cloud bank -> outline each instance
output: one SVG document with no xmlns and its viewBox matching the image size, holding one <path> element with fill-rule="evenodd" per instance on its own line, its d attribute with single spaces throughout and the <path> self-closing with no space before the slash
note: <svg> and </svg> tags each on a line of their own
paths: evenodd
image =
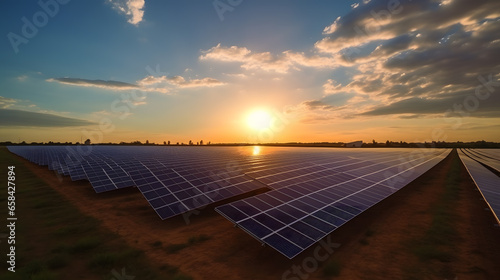
<svg viewBox="0 0 500 280">
<path fill-rule="evenodd" d="M 118 90 L 122 90 L 139 89 L 140 87 L 136 85 L 128 83 L 118 81 L 96 80 L 92 80 L 76 78 L 51 78 L 46 81 L 53 82 L 58 82 L 62 84 L 78 86 L 89 87 L 94 87 L 107 89 Z"/>
<path fill-rule="evenodd" d="M 55 78 L 47 79 L 48 82 L 56 82 L 67 85 L 87 87 L 93 87 L 117 91 L 124 90 L 138 90 L 150 92 L 168 93 L 172 88 L 185 88 L 208 87 L 212 87 L 224 85 L 226 84 L 214 78 L 191 79 L 187 80 L 181 76 L 175 76 L 171 77 L 163 76 L 147 76 L 133 84 L 119 81 L 99 80 L 93 80 L 77 78 Z"/>
<path fill-rule="evenodd" d="M 350 93 L 353 97 L 365 100 L 364 104 L 352 102 L 350 107 L 355 115 L 375 116 L 406 114 L 422 117 L 449 116 L 446 112 L 455 106 L 474 107 L 467 116 L 480 117 L 500 117 L 500 81 L 500 2 L 491 0 L 468 1 L 464 0 L 428 0 L 416 1 L 372 0 L 358 5 L 348 14 L 335 20 L 323 30 L 325 37 L 314 45 L 316 50 L 330 56 L 339 65 L 350 67 L 357 72 L 348 83 L 342 86 L 329 79 L 324 84 L 324 94 L 333 94 Z M 489 96 L 483 99 L 475 97 L 478 87 L 482 96 Z"/>
<path fill-rule="evenodd" d="M 22 110 L 0 109 L 0 126 L 19 127 L 68 127 L 94 125 L 98 123 L 85 120 L 78 119 L 58 116 L 52 114 L 32 112 Z"/>
</svg>

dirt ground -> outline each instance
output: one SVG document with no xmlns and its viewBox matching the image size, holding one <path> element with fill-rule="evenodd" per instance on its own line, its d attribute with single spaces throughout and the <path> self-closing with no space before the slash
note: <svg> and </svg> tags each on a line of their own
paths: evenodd
<svg viewBox="0 0 500 280">
<path fill-rule="evenodd" d="M 316 246 L 311 247 L 293 260 L 289 260 L 271 248 L 263 247 L 260 243 L 215 212 L 211 206 L 200 210 L 199 214 L 190 215 L 188 224 L 182 216 L 162 221 L 135 187 L 96 195 L 88 182 L 72 182 L 69 177 L 61 177 L 46 168 L 35 165 L 23 160 L 27 167 L 80 209 L 84 213 L 100 220 L 103 226 L 119 234 L 131 246 L 143 250 L 149 259 L 160 267 L 164 264 L 178 266 L 181 271 L 197 279 L 328 279 L 323 273 L 324 262 L 319 262 L 318 267 L 311 260 L 315 253 Z M 447 269 L 457 279 L 500 279 L 500 229 L 495 226 L 492 214 L 485 210 L 486 205 L 463 166 L 461 172 L 460 194 L 456 202 L 456 226 L 458 241 L 455 245 L 455 257 L 448 262 L 431 261 L 423 264 L 408 248 L 408 242 L 420 238 L 433 222 L 431 209 L 444 191 L 446 177 L 456 153 L 452 153 L 438 165 L 403 189 L 357 217 L 331 234 L 329 238 L 340 245 L 329 257 L 340 262 L 340 274 L 334 279 L 411 279 L 412 270 L 424 265 L 429 271 Z M 209 239 L 172 253 L 165 249 L 170 245 L 186 243 L 191 236 L 207 235 Z M 294 267 L 302 270 L 299 274 L 294 272 Z M 444 279 L 430 276 L 424 279 Z"/>
</svg>

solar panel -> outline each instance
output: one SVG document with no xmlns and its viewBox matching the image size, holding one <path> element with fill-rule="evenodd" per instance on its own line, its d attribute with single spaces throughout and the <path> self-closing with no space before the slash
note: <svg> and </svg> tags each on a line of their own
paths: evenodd
<svg viewBox="0 0 500 280">
<path fill-rule="evenodd" d="M 498 223 L 500 224 L 500 177 L 489 170 L 483 166 L 476 160 L 469 156 L 471 154 L 466 152 L 461 149 L 459 152 L 460 158 L 464 164 L 479 190 L 492 211 Z"/>
<path fill-rule="evenodd" d="M 450 150 L 441 150 L 428 153 L 422 153 L 415 155 L 413 159 L 399 164 L 390 165 L 401 158 L 403 154 L 393 154 L 388 157 L 379 158 L 384 164 L 377 165 L 376 160 L 362 161 L 350 164 L 352 168 L 369 168 L 372 173 L 356 176 L 347 174 L 350 169 L 341 167 L 331 168 L 338 172 L 326 177 L 315 178 L 305 181 L 299 181 L 295 184 L 249 198 L 223 205 L 216 208 L 218 212 L 261 242 L 270 246 L 291 259 L 321 239 L 352 218 L 384 199 L 422 174 L 433 166 L 447 155 Z M 382 174 L 384 178 L 376 182 L 363 178 L 373 174 Z"/>
<path fill-rule="evenodd" d="M 264 187 L 257 183 L 251 178 L 243 174 L 236 172 L 229 173 L 222 177 L 217 175 L 217 170 L 209 172 L 203 168 L 206 164 L 201 162 L 192 166 L 191 168 L 177 169 L 170 168 L 156 160 L 144 160 L 129 170 L 129 174 L 143 195 L 161 218 L 164 219 L 196 209 L 207 205 L 216 202 L 254 190 Z M 189 180 L 183 176 L 189 176 Z"/>
<path fill-rule="evenodd" d="M 500 172 L 500 150 L 496 149 L 466 149 L 466 150 L 469 154 L 471 156 L 477 160 L 491 168 L 492 168 L 497 171 L 495 172 Z"/>
</svg>

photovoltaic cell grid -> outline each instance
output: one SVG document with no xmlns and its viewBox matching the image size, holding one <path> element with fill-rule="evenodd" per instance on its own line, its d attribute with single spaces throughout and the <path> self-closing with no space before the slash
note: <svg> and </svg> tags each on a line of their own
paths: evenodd
<svg viewBox="0 0 500 280">
<path fill-rule="evenodd" d="M 399 154 L 388 155 L 384 153 L 380 154 L 371 155 L 371 161 L 363 160 L 359 158 L 355 158 L 344 156 L 322 158 L 318 158 L 312 162 L 305 162 L 298 166 L 286 166 L 279 169 L 272 169 L 261 171 L 245 173 L 268 185 L 274 189 L 278 189 L 302 182 L 306 182 L 323 178 L 328 178 L 331 180 L 338 180 L 338 178 L 332 178 L 332 175 L 349 171 L 349 175 L 360 176 L 369 173 L 373 173 L 369 170 L 377 170 L 383 165 L 389 164 L 398 160 Z"/>
<path fill-rule="evenodd" d="M 143 160 L 136 163 L 136 167 L 130 168 L 129 173 L 132 178 L 141 192 L 162 219 L 165 219 L 222 200 L 260 188 L 265 187 L 255 182 L 252 178 L 236 172 L 220 178 L 214 171 L 202 166 L 193 166 L 192 169 L 182 168 L 176 169 L 170 168 L 156 160 Z M 189 175 L 189 180 L 184 177 Z"/>
<path fill-rule="evenodd" d="M 462 149 L 464 153 L 468 154 L 470 156 L 474 159 L 481 162 L 483 164 L 484 164 L 500 173 L 500 150 L 496 149 Z"/>
<path fill-rule="evenodd" d="M 265 187 L 243 173 L 241 168 L 247 165 L 253 165 L 255 161 L 244 162 L 241 157 L 231 149 L 218 148 L 209 150 L 190 147 L 179 154 L 177 148 L 153 147 L 119 147 L 93 146 L 90 152 L 81 152 L 58 146 L 50 146 L 36 149 L 30 147 L 12 147 L 12 151 L 28 157 L 35 157 L 35 163 L 57 167 L 64 166 L 65 168 L 50 168 L 61 173 L 65 169 L 73 180 L 85 179 L 89 181 L 97 193 L 113 190 L 136 185 L 160 217 L 164 219 L 225 199 Z"/>
<path fill-rule="evenodd" d="M 88 161 L 82 162 L 81 166 L 82 166 L 83 171 L 94 189 L 97 193 L 123 188 L 134 186 L 134 183 L 130 177 L 129 174 L 124 171 L 123 168 L 110 159 L 101 159 L 103 160 L 96 159 L 91 163 Z"/>
<path fill-rule="evenodd" d="M 500 224 L 500 177 L 498 176 L 476 161 L 479 158 L 476 158 L 471 154 L 469 150 L 464 150 L 460 149 L 459 154 L 461 159 L 485 200 L 488 204 L 494 215 L 498 223 Z"/>
<path fill-rule="evenodd" d="M 304 180 L 297 180 L 295 184 L 291 183 L 284 187 L 259 195 L 220 206 L 216 208 L 218 212 L 257 239 L 270 246 L 291 259 L 346 222 L 406 185 L 432 167 L 449 153 L 449 149 L 413 154 L 404 161 L 402 155 L 395 153 L 391 156 L 383 158 L 383 164 L 376 164 L 376 160 L 343 161 L 342 167 L 331 166 L 329 170 L 332 174 L 323 176 L 313 176 Z M 349 174 L 350 169 L 357 170 L 364 169 L 365 175 L 357 176 Z M 379 177 L 379 181 L 373 180 Z"/>
<path fill-rule="evenodd" d="M 248 152 L 249 148 L 211 147 L 142 147 L 92 146 L 91 150 L 75 151 L 75 147 L 45 146 L 40 148 L 15 146 L 8 149 L 36 163 L 49 165 L 54 161 L 53 169 L 61 173 L 70 175 L 73 180 L 88 179 L 97 193 L 135 185 L 162 219 L 170 217 L 219 201 L 265 187 L 274 190 L 263 195 L 249 198 L 235 204 L 244 208 L 250 219 L 241 222 L 241 226 L 254 229 L 247 231 L 259 239 L 269 229 L 277 232 L 264 237 L 267 243 L 278 249 L 286 243 L 271 241 L 283 238 L 289 241 L 297 237 L 291 234 L 298 230 L 302 241 L 296 241 L 288 252 L 293 252 L 298 244 L 301 249 L 321 235 L 337 227 L 421 174 L 412 170 L 431 163 L 420 164 L 423 157 L 407 157 L 409 149 L 371 150 L 271 148 L 272 153 L 252 154 Z M 281 230 L 271 223 L 276 219 L 287 226 Z M 246 211 L 262 210 L 270 206 L 269 212 L 255 213 Z M 311 214 L 311 206 L 315 209 L 321 206 L 328 206 Z M 415 168 L 407 168 L 411 158 Z M 288 225 L 290 218 L 295 219 L 295 223 Z M 306 227 L 314 223 L 314 229 Z M 356 193 L 355 201 L 351 196 Z M 335 191 L 330 188 L 336 186 Z"/>
</svg>

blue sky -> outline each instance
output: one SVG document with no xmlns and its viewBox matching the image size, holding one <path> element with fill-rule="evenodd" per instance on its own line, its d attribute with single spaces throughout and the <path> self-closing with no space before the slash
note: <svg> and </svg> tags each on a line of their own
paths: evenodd
<svg viewBox="0 0 500 280">
<path fill-rule="evenodd" d="M 498 82 L 500 68 L 498 58 L 500 25 L 497 1 L 478 1 L 473 5 L 465 0 L 427 1 L 309 1 L 151 1 L 145 0 L 39 1 L 49 6 L 48 12 L 36 1 L 9 1 L 1 2 L 0 31 L 4 36 L 0 43 L 0 115 L 4 118 L 0 123 L 1 141 L 78 141 L 92 136 L 96 142 L 114 142 L 139 140 L 185 142 L 194 139 L 217 142 L 258 142 L 387 140 L 421 141 L 444 140 L 479 140 L 500 141 Z M 256 110 L 265 111 L 268 117 L 259 132 L 247 126 L 248 118 Z M 26 37 L 23 17 L 39 29 Z M 476 96 L 475 89 L 482 84 L 484 94 Z"/>
</svg>

